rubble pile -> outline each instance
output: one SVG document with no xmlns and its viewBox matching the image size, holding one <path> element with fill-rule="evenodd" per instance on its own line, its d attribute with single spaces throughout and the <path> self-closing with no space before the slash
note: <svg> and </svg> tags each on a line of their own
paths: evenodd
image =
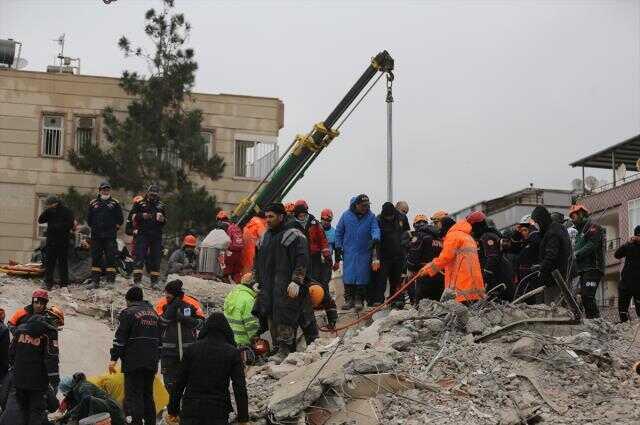
<svg viewBox="0 0 640 425">
<path fill-rule="evenodd" d="M 558 324 L 553 320 L 571 320 L 570 312 L 558 307 L 520 305 L 516 306 L 487 303 L 469 308 L 451 301 L 443 303 L 423 300 L 417 309 L 394 310 L 361 329 L 351 330 L 339 338 L 318 340 L 303 353 L 294 353 L 280 366 L 270 364 L 250 369 L 248 381 L 252 419 L 259 423 L 360 424 L 526 424 L 542 423 L 565 424 L 640 424 L 640 376 L 632 369 L 635 362 L 640 359 L 640 336 L 636 334 L 637 325 L 623 324 L 613 325 L 602 320 L 588 320 L 580 324 Z M 502 326 L 529 319 L 537 321 L 501 330 Z"/>
</svg>

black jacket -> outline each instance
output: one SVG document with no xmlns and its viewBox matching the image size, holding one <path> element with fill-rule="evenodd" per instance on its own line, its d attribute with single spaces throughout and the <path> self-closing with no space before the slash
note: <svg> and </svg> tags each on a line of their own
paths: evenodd
<svg viewBox="0 0 640 425">
<path fill-rule="evenodd" d="M 99 197 L 90 201 L 87 214 L 87 223 L 91 229 L 91 238 L 116 238 L 117 230 L 123 223 L 124 218 L 122 210 L 118 201 L 113 198 L 107 200 L 103 200 Z"/>
<path fill-rule="evenodd" d="M 415 225 L 415 230 L 410 241 L 407 259 L 407 267 L 409 271 L 416 272 L 439 255 L 442 249 L 442 241 L 438 236 L 436 230 L 432 228 L 425 222 L 420 222 Z"/>
<path fill-rule="evenodd" d="M 69 409 L 65 415 L 65 419 L 69 419 L 80 420 L 85 418 L 87 413 L 95 414 L 99 411 L 110 414 L 112 425 L 125 425 L 125 417 L 117 402 L 106 393 L 95 385 L 85 380 L 81 380 L 74 385 L 72 389 L 65 398 L 69 404 Z M 80 404 L 87 398 L 93 409 L 88 409 Z"/>
<path fill-rule="evenodd" d="M 570 239 L 566 228 L 561 224 L 552 221 L 550 214 L 544 207 L 539 206 L 534 209 L 532 214 L 532 218 L 540 227 L 540 232 L 541 238 L 539 250 L 539 254 L 540 274 L 541 282 L 548 286 L 555 286 L 555 282 L 551 274 L 553 270 L 557 269 L 564 278 L 566 278 L 568 267 L 572 258 L 572 248 Z"/>
<path fill-rule="evenodd" d="M 378 216 L 378 221 L 381 233 L 380 250 L 380 259 L 383 261 L 404 260 L 407 254 L 407 251 L 410 240 L 410 228 L 406 216 L 394 209 L 394 218 L 388 219 L 381 215 Z"/>
<path fill-rule="evenodd" d="M 9 356 L 10 336 L 10 332 L 7 326 L 2 322 L 0 322 L 0 382 L 6 374 L 9 368 Z"/>
<path fill-rule="evenodd" d="M 244 371 L 244 366 L 238 349 L 223 335 L 219 332 L 205 331 L 205 336 L 185 351 L 175 386 L 173 390 L 168 408 L 168 413 L 174 415 L 179 412 L 181 418 L 195 418 L 204 417 L 210 419 L 228 417 L 228 413 L 233 410 L 231 403 L 229 391 L 229 381 L 231 380 L 237 408 L 239 422 L 248 422 L 248 399 Z M 180 412 L 180 403 L 182 399 L 182 408 Z"/>
<path fill-rule="evenodd" d="M 160 201 L 152 202 L 146 199 L 134 204 L 130 213 L 133 218 L 134 228 L 138 230 L 138 235 L 144 235 L 154 237 L 161 237 L 163 228 L 167 218 L 164 204 Z M 157 221 L 157 213 L 161 213 L 165 219 L 164 221 Z M 145 219 L 143 214 L 149 214 L 148 218 Z"/>
<path fill-rule="evenodd" d="M 74 217 L 72 211 L 62 204 L 58 204 L 55 208 L 51 207 L 44 210 L 38 218 L 38 223 L 43 224 L 47 224 L 46 235 L 46 241 L 47 245 L 61 245 L 65 246 L 69 244 L 70 233 L 74 226 Z"/>
<path fill-rule="evenodd" d="M 116 331 L 111 352 L 111 361 L 121 360 L 123 373 L 131 372 L 141 369 L 156 371 L 159 357 L 160 337 L 159 317 L 151 305 L 145 301 L 132 303 L 119 314 L 119 325 Z"/>
<path fill-rule="evenodd" d="M 16 388 L 26 390 L 38 390 L 45 391 L 49 385 L 56 387 L 59 381 L 59 366 L 58 333 L 54 326 L 49 324 L 43 315 L 34 315 L 17 328 L 10 349 L 10 361 L 14 368 L 14 384 Z"/>
<path fill-rule="evenodd" d="M 625 258 L 625 262 L 621 274 L 621 279 L 619 285 L 620 289 L 640 289 L 640 243 L 636 242 L 627 242 L 617 249 L 614 254 L 615 258 L 620 259 Z"/>
<path fill-rule="evenodd" d="M 156 313 L 158 313 L 160 318 L 161 340 L 162 344 L 161 355 L 163 358 L 168 357 L 179 358 L 178 337 L 178 323 L 180 323 L 181 329 L 183 349 L 191 345 L 196 341 L 197 331 L 201 329 L 204 321 L 204 317 L 199 304 L 195 299 L 184 295 L 182 298 L 175 298 L 171 303 L 167 304 L 164 298 L 156 305 Z"/>
</svg>

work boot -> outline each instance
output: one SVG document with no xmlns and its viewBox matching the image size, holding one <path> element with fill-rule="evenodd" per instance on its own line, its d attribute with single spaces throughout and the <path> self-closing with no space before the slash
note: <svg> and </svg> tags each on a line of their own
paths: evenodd
<svg viewBox="0 0 640 425">
<path fill-rule="evenodd" d="M 355 294 L 353 298 L 355 299 L 355 310 L 358 311 L 362 311 L 364 307 L 365 292 L 365 288 L 362 288 L 358 287 L 354 290 Z"/>
<path fill-rule="evenodd" d="M 279 365 L 280 364 L 285 360 L 290 353 L 291 352 L 287 344 L 283 343 L 279 343 L 279 348 L 277 353 L 270 357 L 270 360 L 274 362 Z"/>
<path fill-rule="evenodd" d="M 142 273 L 140 272 L 134 272 L 133 275 L 133 279 L 134 285 L 139 286 L 142 280 Z"/>
<path fill-rule="evenodd" d="M 344 285 L 344 299 L 345 301 L 343 306 L 343 310 L 351 310 L 354 308 L 355 300 L 354 301 L 355 294 L 355 290 L 352 285 Z"/>
</svg>

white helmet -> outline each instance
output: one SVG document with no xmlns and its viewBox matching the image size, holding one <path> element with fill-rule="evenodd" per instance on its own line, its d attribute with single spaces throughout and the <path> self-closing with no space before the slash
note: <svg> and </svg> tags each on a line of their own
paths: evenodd
<svg viewBox="0 0 640 425">
<path fill-rule="evenodd" d="M 531 222 L 532 218 L 530 214 L 527 214 L 526 216 L 525 214 L 517 224 L 522 225 L 529 225 L 533 224 Z"/>
</svg>

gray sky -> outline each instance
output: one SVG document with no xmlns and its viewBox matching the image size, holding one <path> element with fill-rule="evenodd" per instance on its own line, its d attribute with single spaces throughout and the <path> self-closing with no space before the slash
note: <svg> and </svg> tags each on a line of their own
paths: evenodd
<svg viewBox="0 0 640 425">
<path fill-rule="evenodd" d="M 571 169 L 567 163 L 640 133 L 640 1 L 463 1 L 379 2 L 371 1 L 229 2 L 197 0 L 175 0 L 193 26 L 191 42 L 198 60 L 197 91 L 279 97 L 285 104 L 285 126 L 279 139 L 283 150 L 297 133 L 307 132 L 314 123 L 324 119 L 368 65 L 370 57 L 387 48 L 396 60 L 394 120 L 396 198 L 410 201 L 411 215 L 443 208 L 452 210 L 522 188 L 532 182 L 539 187 L 570 188 L 570 181 L 581 174 L 579 169 Z M 12 37 L 24 43 L 23 54 L 30 62 L 28 70 L 44 70 L 58 50 L 52 40 L 64 31 L 67 35 L 66 54 L 81 57 L 84 74 L 119 76 L 123 69 L 144 69 L 138 61 L 124 59 L 115 44 L 120 35 L 126 34 L 135 41 L 143 41 L 143 13 L 157 1 L 120 0 L 108 6 L 97 0 L 0 0 L 0 38 Z M 326 206 L 342 211 L 352 195 L 363 192 L 370 194 L 376 212 L 385 198 L 386 112 L 384 85 L 379 84 L 291 194 L 290 199 L 305 197 L 315 212 Z"/>
</svg>

